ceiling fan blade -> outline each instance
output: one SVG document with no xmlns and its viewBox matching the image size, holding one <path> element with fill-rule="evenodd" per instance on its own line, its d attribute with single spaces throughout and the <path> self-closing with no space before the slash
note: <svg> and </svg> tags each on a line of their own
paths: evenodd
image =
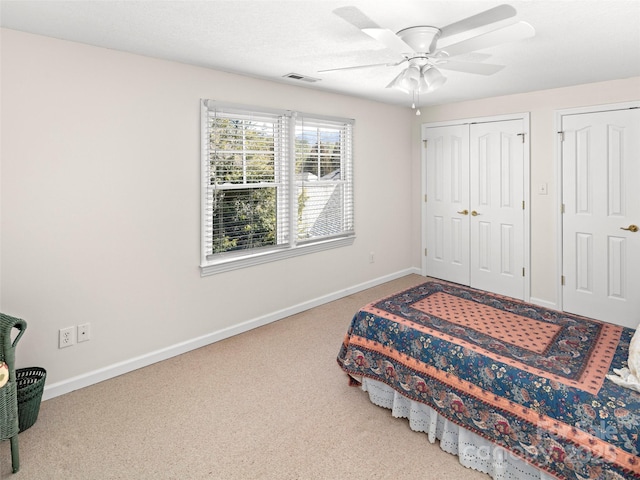
<svg viewBox="0 0 640 480">
<path fill-rule="evenodd" d="M 447 61 L 447 63 L 437 64 L 438 69 L 457 71 L 467 73 L 483 75 L 491 75 L 496 73 L 504 68 L 504 65 L 477 63 L 454 61 Z"/>
<path fill-rule="evenodd" d="M 495 46 L 504 43 L 521 40 L 535 36 L 535 29 L 529 24 L 525 22 L 518 22 L 511 25 L 498 29 L 489 32 L 439 49 L 435 52 L 443 51 L 452 57 L 478 50 Z"/>
<path fill-rule="evenodd" d="M 396 63 L 384 63 L 370 64 L 353 66 L 334 68 L 330 69 L 318 70 L 318 73 L 322 73 L 336 71 L 349 70 L 385 66 L 391 67 L 399 65 L 408 60 L 404 59 Z"/>
<path fill-rule="evenodd" d="M 440 38 L 443 38 L 494 23 L 513 17 L 518 13 L 515 8 L 509 5 L 503 4 L 480 13 L 466 18 L 441 28 L 441 34 Z"/>
<path fill-rule="evenodd" d="M 391 30 L 380 28 L 368 28 L 366 29 L 362 29 L 362 31 L 382 44 L 387 48 L 399 54 L 403 54 L 412 53 L 414 50 Z"/>
<path fill-rule="evenodd" d="M 352 25 L 358 28 L 364 33 L 383 44 L 387 48 L 398 53 L 409 53 L 414 50 L 399 38 L 395 33 L 388 29 L 383 28 L 378 25 L 357 8 L 352 6 L 336 8 L 333 13 Z"/>
<path fill-rule="evenodd" d="M 335 9 L 332 12 L 347 22 L 351 24 L 360 29 L 377 28 L 381 27 L 374 22 L 361 11 L 357 8 L 353 6 L 348 6 Z"/>
</svg>

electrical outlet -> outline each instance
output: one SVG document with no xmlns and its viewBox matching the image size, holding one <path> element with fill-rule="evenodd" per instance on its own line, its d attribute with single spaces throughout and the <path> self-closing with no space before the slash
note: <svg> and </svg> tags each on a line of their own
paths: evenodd
<svg viewBox="0 0 640 480">
<path fill-rule="evenodd" d="M 59 330 L 59 348 L 65 348 L 74 345 L 76 340 L 75 335 L 75 327 L 67 327 Z"/>
<path fill-rule="evenodd" d="M 374 263 L 375 261 L 375 255 L 373 251 L 369 253 L 369 263 Z"/>
<path fill-rule="evenodd" d="M 77 339 L 78 343 L 82 342 L 87 341 L 90 339 L 90 325 L 89 323 L 85 323 L 77 326 Z"/>
</svg>

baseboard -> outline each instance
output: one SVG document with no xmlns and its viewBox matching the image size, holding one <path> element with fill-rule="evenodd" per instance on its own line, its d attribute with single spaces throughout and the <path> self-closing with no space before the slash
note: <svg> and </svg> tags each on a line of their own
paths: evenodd
<svg viewBox="0 0 640 480">
<path fill-rule="evenodd" d="M 192 339 L 127 360 L 46 386 L 43 393 L 43 400 L 50 399 L 115 377 L 202 347 L 304 311 L 399 278 L 411 274 L 422 274 L 418 268 L 410 268 L 322 296 L 245 322 Z"/>
<path fill-rule="evenodd" d="M 557 303 L 533 297 L 530 297 L 529 302 L 529 303 L 546 308 L 554 310 L 560 310 L 559 306 Z"/>
</svg>

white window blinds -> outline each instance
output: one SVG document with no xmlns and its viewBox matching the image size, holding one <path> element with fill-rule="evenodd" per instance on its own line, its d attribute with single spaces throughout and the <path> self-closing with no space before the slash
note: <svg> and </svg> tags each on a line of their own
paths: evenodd
<svg viewBox="0 0 640 480">
<path fill-rule="evenodd" d="M 251 257 L 267 258 L 269 254 L 294 249 L 311 244 L 354 235 L 352 159 L 352 121 L 322 117 L 286 111 L 264 110 L 218 103 L 210 100 L 202 100 L 202 219 L 203 267 L 242 259 L 245 264 L 252 264 Z"/>
<path fill-rule="evenodd" d="M 352 130 L 350 123 L 335 122 L 306 117 L 301 117 L 296 120 L 295 144 L 296 194 L 298 201 L 298 221 L 297 238 L 300 241 L 353 233 L 352 176 L 352 160 L 351 156 Z"/>
</svg>

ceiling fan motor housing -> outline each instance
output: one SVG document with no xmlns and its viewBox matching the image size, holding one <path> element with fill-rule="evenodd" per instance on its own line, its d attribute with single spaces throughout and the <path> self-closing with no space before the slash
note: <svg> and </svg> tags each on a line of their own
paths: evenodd
<svg viewBox="0 0 640 480">
<path fill-rule="evenodd" d="M 416 26 L 403 29 L 397 32 L 397 36 L 399 37 L 417 53 L 433 53 L 435 50 L 437 41 L 441 34 L 441 30 L 439 28 L 431 26 Z"/>
</svg>

